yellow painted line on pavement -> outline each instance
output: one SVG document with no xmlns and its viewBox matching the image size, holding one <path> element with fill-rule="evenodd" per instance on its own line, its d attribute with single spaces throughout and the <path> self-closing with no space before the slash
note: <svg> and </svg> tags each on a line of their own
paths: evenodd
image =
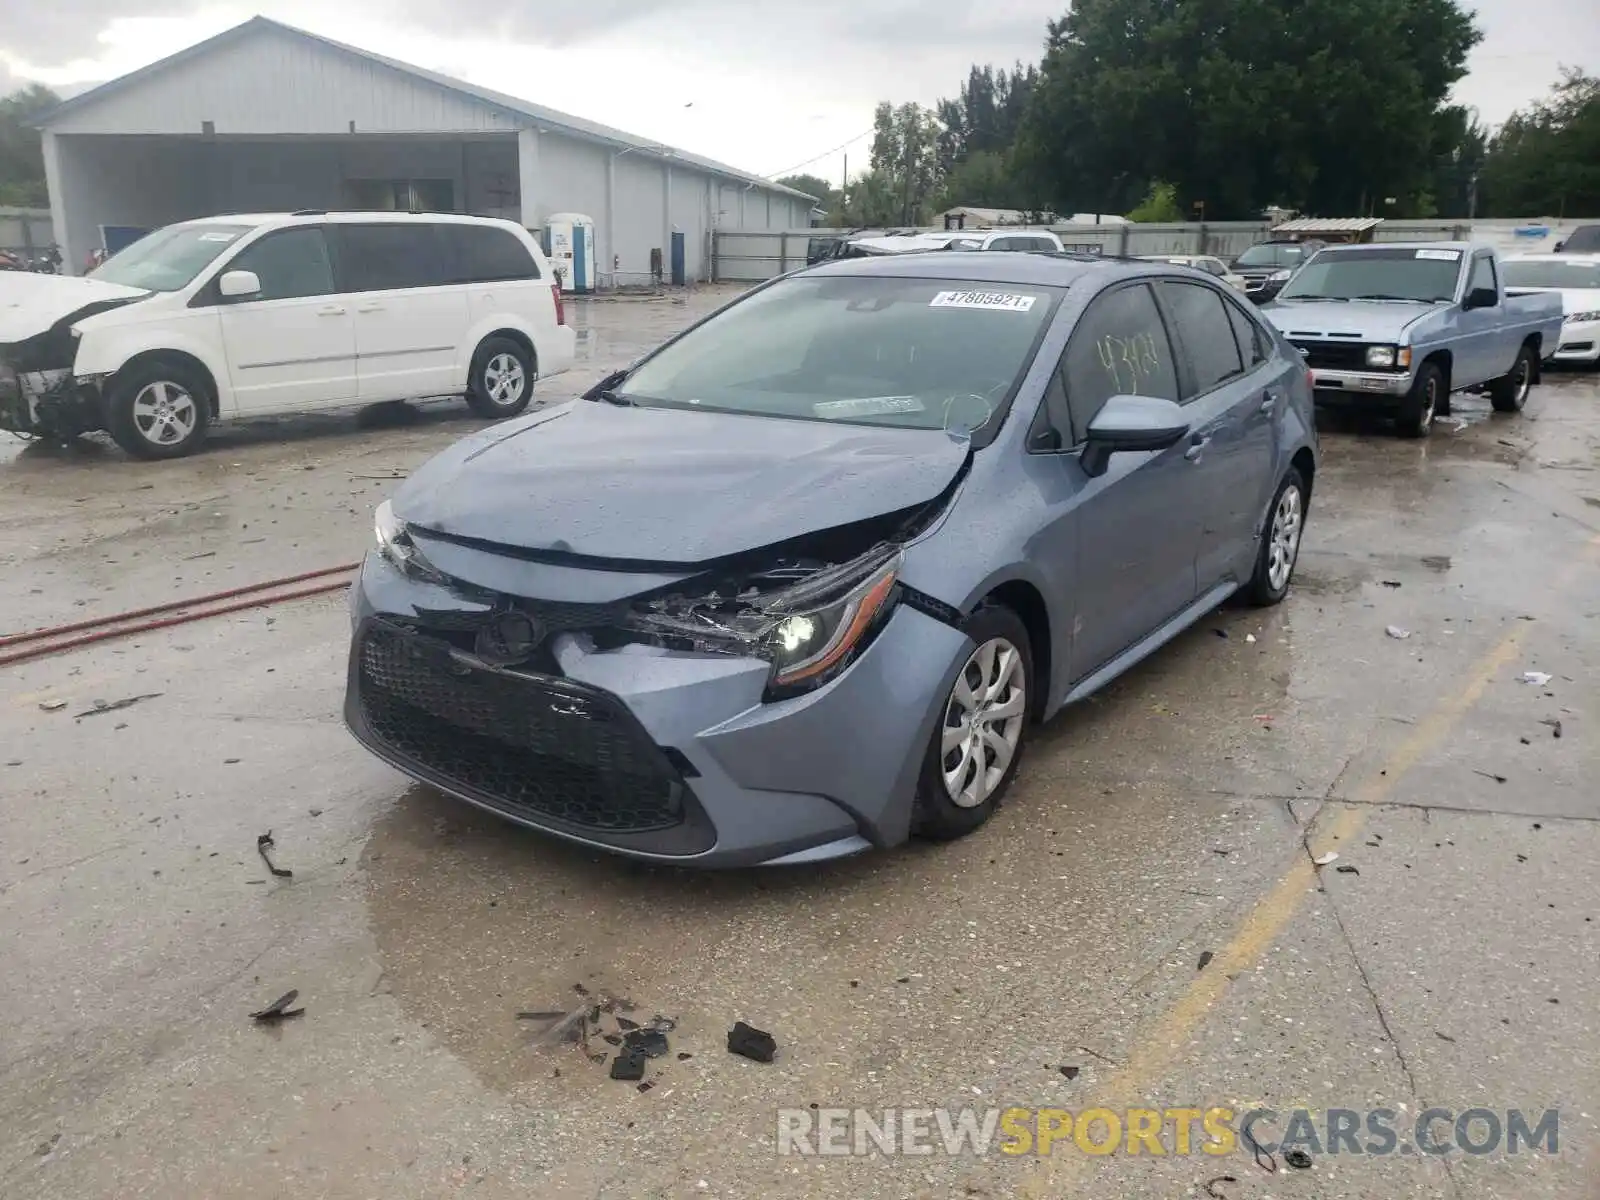
<svg viewBox="0 0 1600 1200">
<path fill-rule="evenodd" d="M 1155 1027 L 1143 1035 L 1125 1063 L 1096 1092 L 1095 1105 L 1113 1108 L 1145 1102 L 1145 1093 L 1182 1055 L 1184 1048 L 1213 1004 L 1226 992 L 1232 977 L 1248 969 L 1287 927 L 1307 895 L 1317 887 L 1317 869 L 1306 854 L 1298 854 L 1292 867 L 1255 906 L 1204 972 L 1199 973 L 1180 999 L 1160 1017 Z M 1441 741 L 1482 696 L 1497 674 L 1517 655 L 1529 625 L 1521 622 L 1475 664 L 1458 692 L 1431 710 L 1393 751 L 1377 773 L 1366 778 L 1331 819 L 1314 827 L 1311 849 L 1316 858 L 1334 845 L 1350 842 L 1361 831 L 1373 806 L 1389 798 L 1399 780 Z M 1018 1195 L 1031 1200 L 1070 1194 L 1064 1190 L 1084 1156 L 1065 1154 L 1039 1159 L 1039 1165 L 1019 1183 Z M 1598 534 L 1553 582 L 1550 591 L 1562 591 L 1600 545 Z"/>
</svg>

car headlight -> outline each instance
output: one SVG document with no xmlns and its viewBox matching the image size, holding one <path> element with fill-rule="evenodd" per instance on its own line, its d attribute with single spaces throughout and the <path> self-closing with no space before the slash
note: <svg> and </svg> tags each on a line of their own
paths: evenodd
<svg viewBox="0 0 1600 1200">
<path fill-rule="evenodd" d="M 374 519 L 376 545 L 381 556 L 407 576 L 424 582 L 443 583 L 448 581 L 447 577 L 424 558 L 417 549 L 404 522 L 394 514 L 391 502 L 385 500 L 377 508 Z"/>
<path fill-rule="evenodd" d="M 627 627 L 697 651 L 763 657 L 773 665 L 764 699 L 777 700 L 809 691 L 842 674 L 881 629 L 898 600 L 898 581 L 903 559 L 898 546 L 884 546 L 838 566 L 823 569 L 792 586 L 760 596 L 746 593 L 733 602 L 714 591 L 702 598 L 670 597 L 651 601 L 629 615 Z"/>
<path fill-rule="evenodd" d="M 1567 314 L 1564 319 L 1566 323 L 1578 323 L 1585 322 L 1600 321 L 1600 310 L 1590 311 Z"/>
<path fill-rule="evenodd" d="M 1281 269 L 1273 272 L 1268 279 L 1273 282 L 1281 282 L 1286 281 L 1292 276 L 1292 271 L 1288 269 Z"/>
</svg>

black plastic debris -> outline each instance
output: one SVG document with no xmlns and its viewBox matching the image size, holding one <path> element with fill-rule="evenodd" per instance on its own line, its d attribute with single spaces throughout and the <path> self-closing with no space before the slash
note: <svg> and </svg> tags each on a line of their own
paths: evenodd
<svg viewBox="0 0 1600 1200">
<path fill-rule="evenodd" d="M 1395 580 L 1386 580 L 1381 581 L 1382 586 L 1393 589 L 1399 589 L 1402 585 L 1401 581 Z"/>
<path fill-rule="evenodd" d="M 676 1057 L 680 1061 L 687 1061 L 689 1060 L 694 1056 L 689 1052 L 679 1052 Z"/>
<path fill-rule="evenodd" d="M 272 860 L 270 852 L 276 847 L 271 830 L 258 836 L 257 843 L 258 853 L 272 875 L 279 878 L 292 878 L 293 874 L 291 870 L 276 866 Z"/>
<path fill-rule="evenodd" d="M 1435 1030 L 1435 1037 L 1448 1043 L 1455 1043 L 1456 1039 L 1451 1036 Z"/>
<path fill-rule="evenodd" d="M 567 1013 L 560 1011 L 520 1011 L 515 1015 L 518 1020 L 554 1021 L 565 1017 Z"/>
<path fill-rule="evenodd" d="M 1073 1065 L 1061 1065 L 1058 1069 L 1061 1074 L 1069 1081 L 1074 1080 L 1080 1075 L 1080 1068 Z"/>
<path fill-rule="evenodd" d="M 1563 728 L 1562 723 L 1559 719 L 1553 718 L 1541 719 L 1541 724 L 1551 728 L 1553 737 L 1557 739 L 1561 738 L 1563 734 Z"/>
<path fill-rule="evenodd" d="M 128 708 L 145 700 L 159 698 L 163 693 L 151 693 L 137 695 L 110 702 L 96 701 L 93 707 L 80 713 L 74 714 L 74 720 L 79 720 L 96 715 L 113 712 Z"/>
<path fill-rule="evenodd" d="M 1225 639 L 1229 637 L 1229 634 L 1225 629 L 1213 627 L 1212 631 L 1217 637 Z"/>
<path fill-rule="evenodd" d="M 652 1089 L 655 1085 L 653 1081 L 644 1081 L 637 1084 L 636 1090 L 641 1093 L 645 1093 Z"/>
<path fill-rule="evenodd" d="M 260 1023 L 271 1023 L 301 1016 L 304 1011 L 304 1007 L 294 1008 L 290 1007 L 298 997 L 298 989 L 291 989 L 263 1009 L 249 1014 L 252 1019 Z"/>
<path fill-rule="evenodd" d="M 1498 784 L 1503 784 L 1507 782 L 1507 777 L 1494 773 L 1475 769 L 1474 773 L 1486 778 L 1490 778 Z"/>
<path fill-rule="evenodd" d="M 1335 868 L 1337 873 L 1349 874 L 1354 875 L 1359 875 L 1359 871 L 1356 866 L 1348 864 L 1341 864 Z"/>
<path fill-rule="evenodd" d="M 1202 953 L 1199 957 L 1196 969 L 1198 971 L 1204 970 L 1214 959 L 1214 953 L 1208 950 Z"/>
<path fill-rule="evenodd" d="M 623 1043 L 623 1036 L 620 1034 L 610 1033 L 602 1035 L 602 1040 L 615 1047 L 620 1047 Z"/>
<path fill-rule="evenodd" d="M 640 1028 L 639 1023 L 623 1016 L 617 1016 L 616 1021 L 618 1028 L 625 1032 L 631 1031 Z"/>
<path fill-rule="evenodd" d="M 1292 1149 L 1285 1152 L 1283 1156 L 1284 1161 L 1289 1167 L 1302 1170 L 1312 1167 L 1312 1159 L 1309 1153 L 1300 1149 Z"/>
<path fill-rule="evenodd" d="M 763 1063 L 773 1062 L 776 1050 L 776 1042 L 771 1034 L 754 1028 L 741 1021 L 737 1021 L 727 1036 L 727 1048 L 731 1053 Z"/>
<path fill-rule="evenodd" d="M 1231 1175 L 1225 1175 L 1208 1180 L 1204 1186 L 1206 1193 L 1215 1200 L 1229 1200 L 1225 1193 L 1216 1190 L 1216 1185 L 1222 1183 L 1234 1183 L 1238 1182 L 1237 1178 Z"/>
<path fill-rule="evenodd" d="M 657 1029 L 633 1029 L 623 1035 L 622 1040 L 627 1047 L 649 1058 L 661 1057 L 668 1053 L 669 1045 L 666 1034 Z"/>
<path fill-rule="evenodd" d="M 626 1081 L 638 1081 L 642 1079 L 645 1071 L 646 1058 L 643 1054 L 631 1049 L 624 1049 L 618 1053 L 611 1063 L 610 1076 L 613 1080 Z"/>
</svg>

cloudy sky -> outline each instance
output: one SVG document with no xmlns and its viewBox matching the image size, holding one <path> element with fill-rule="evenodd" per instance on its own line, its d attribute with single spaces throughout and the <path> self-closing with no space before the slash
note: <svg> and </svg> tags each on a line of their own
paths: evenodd
<svg viewBox="0 0 1600 1200">
<path fill-rule="evenodd" d="M 908 0 L 570 0 L 493 0 L 347 0 L 343 6 L 310 0 L 258 0 L 241 4 L 203 0 L 16 0 L 0 27 L 0 90 L 34 79 L 69 92 L 139 67 L 222 30 L 257 13 L 767 175 L 801 169 L 832 179 L 865 166 L 873 105 L 880 100 L 931 102 L 955 92 L 972 62 L 1036 61 L 1042 52 L 1045 22 L 1065 9 L 1067 0 L 945 0 L 941 6 Z M 1485 36 L 1456 95 L 1492 125 L 1547 90 L 1563 64 L 1600 72 L 1600 26 L 1594 0 L 1476 0 Z"/>
</svg>

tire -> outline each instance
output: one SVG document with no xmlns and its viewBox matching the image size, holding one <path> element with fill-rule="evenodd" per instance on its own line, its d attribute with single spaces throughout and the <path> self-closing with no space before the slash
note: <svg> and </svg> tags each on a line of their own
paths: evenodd
<svg viewBox="0 0 1600 1200">
<path fill-rule="evenodd" d="M 1027 628 L 1016 614 L 1003 606 L 980 607 L 964 624 L 964 631 L 976 644 L 941 707 L 941 718 L 930 740 L 918 784 L 912 828 L 914 835 L 932 840 L 950 840 L 971 833 L 990 819 L 1014 780 L 1028 734 L 1033 696 L 1033 661 Z M 985 716 L 981 728 L 995 731 L 995 740 L 985 740 L 973 726 L 959 719 L 973 710 L 962 695 L 983 697 L 985 691 L 978 684 L 989 672 L 988 687 L 1002 686 L 996 698 L 1009 716 Z M 958 732 L 950 753 L 952 783 L 946 783 L 945 731 Z M 1002 767 L 994 767 L 997 749 L 1008 746 L 1010 755 Z M 972 755 L 975 747 L 983 754 L 981 762 Z M 991 779 L 988 772 L 998 769 L 999 774 Z M 962 729 L 969 731 L 964 739 L 958 736 Z"/>
<path fill-rule="evenodd" d="M 1288 593 L 1300 548 L 1308 506 L 1308 494 L 1305 482 L 1298 468 L 1290 467 L 1275 492 L 1264 521 L 1254 571 L 1243 593 L 1250 604 L 1260 607 L 1269 607 L 1280 603 Z"/>
<path fill-rule="evenodd" d="M 1410 391 L 1403 401 L 1396 416 L 1397 428 L 1402 436 L 1418 438 L 1427 436 L 1431 431 L 1434 417 L 1438 414 L 1441 400 L 1445 397 L 1447 385 L 1443 371 L 1436 363 L 1425 363 L 1419 371 Z"/>
<path fill-rule="evenodd" d="M 532 356 L 521 344 L 507 337 L 495 336 L 485 339 L 474 354 L 467 395 L 468 403 L 475 413 L 489 419 L 504 419 L 521 413 L 531 401 L 536 372 Z"/>
<path fill-rule="evenodd" d="M 108 428 L 116 442 L 130 455 L 147 460 L 173 459 L 193 453 L 204 442 L 210 419 L 211 387 L 200 373 L 180 362 L 153 359 L 125 369 L 114 376 L 107 390 L 106 418 Z"/>
<path fill-rule="evenodd" d="M 1505 413 L 1514 413 L 1522 410 L 1530 392 L 1537 368 L 1534 351 L 1525 343 L 1520 349 L 1517 358 L 1508 374 L 1491 382 L 1488 391 L 1494 411 Z"/>
</svg>

